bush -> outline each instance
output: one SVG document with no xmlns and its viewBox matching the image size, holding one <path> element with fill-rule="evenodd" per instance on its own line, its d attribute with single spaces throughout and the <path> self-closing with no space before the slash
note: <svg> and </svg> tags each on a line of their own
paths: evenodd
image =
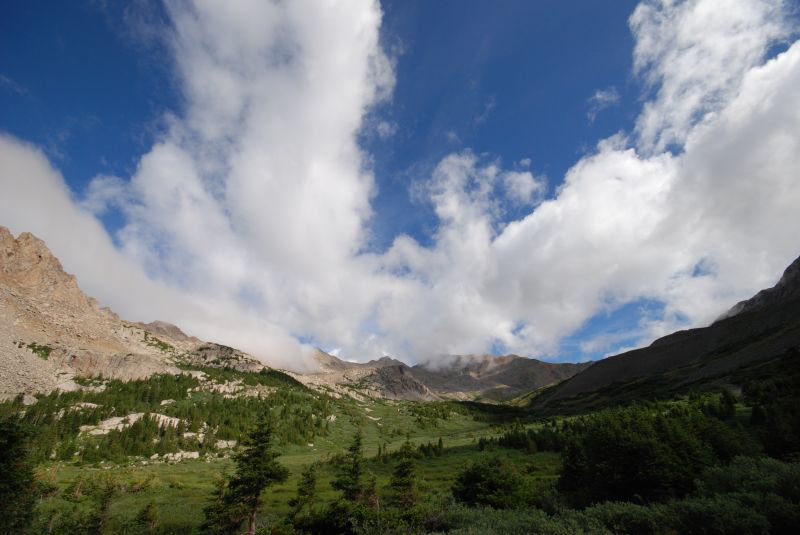
<svg viewBox="0 0 800 535">
<path fill-rule="evenodd" d="M 535 533 L 541 535 L 574 535 L 586 534 L 599 535 L 612 533 L 597 521 L 581 513 L 574 511 L 568 511 L 561 515 L 551 516 L 540 510 L 532 509 L 497 510 L 489 507 L 469 508 L 462 505 L 453 504 L 448 506 L 438 518 L 438 524 L 429 526 L 431 530 L 426 533 L 446 533 L 450 535 L 484 535 L 488 534 L 519 535 Z"/>
<path fill-rule="evenodd" d="M 497 457 L 487 457 L 467 466 L 458 476 L 452 488 L 453 495 L 458 501 L 471 506 L 482 505 L 502 509 L 520 506 L 525 503 L 525 495 L 523 481 L 520 475 L 504 462 Z"/>
<path fill-rule="evenodd" d="M 613 533 L 633 533 L 643 535 L 662 533 L 668 516 L 662 505 L 646 506 L 624 502 L 607 502 L 589 507 L 584 511 L 586 515 L 600 523 Z"/>
<path fill-rule="evenodd" d="M 656 413 L 635 407 L 626 409 L 604 411 L 585 419 L 583 429 L 570 436 L 564 450 L 564 466 L 558 487 L 570 496 L 576 505 L 587 505 L 609 500 L 642 503 L 683 496 L 692 490 L 694 475 L 717 460 L 712 447 L 698 437 L 694 427 L 706 417 L 699 412 L 689 415 Z"/>
<path fill-rule="evenodd" d="M 668 513 L 670 520 L 670 525 L 680 533 L 688 535 L 763 535 L 770 533 L 770 524 L 767 518 L 754 509 L 745 507 L 736 499 L 727 495 L 720 495 L 708 498 L 693 498 L 673 502 L 668 505 Z"/>
</svg>

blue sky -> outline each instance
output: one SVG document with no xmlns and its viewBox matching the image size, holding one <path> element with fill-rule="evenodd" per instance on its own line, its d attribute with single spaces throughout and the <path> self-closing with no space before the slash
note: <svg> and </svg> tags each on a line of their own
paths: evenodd
<svg viewBox="0 0 800 535">
<path fill-rule="evenodd" d="M 395 54 L 397 82 L 392 101 L 379 107 L 374 114 L 392 125 L 397 134 L 384 139 L 374 135 L 365 136 L 362 143 L 374 157 L 375 174 L 379 184 L 375 219 L 376 247 L 386 248 L 400 231 L 425 242 L 436 222 L 429 207 L 414 202 L 408 195 L 410 179 L 430 171 L 446 154 L 465 147 L 513 162 L 530 159 L 534 170 L 547 176 L 553 190 L 569 167 L 601 139 L 632 125 L 638 106 L 637 82 L 630 77 L 632 37 L 626 21 L 637 2 L 506 2 L 501 10 L 489 2 L 472 1 L 423 4 L 416 2 L 385 2 L 382 35 L 384 46 Z M 3 78 L 0 107 L 5 131 L 44 147 L 76 194 L 80 194 L 97 174 L 131 175 L 161 128 L 161 116 L 167 111 L 180 113 L 182 99 L 171 72 L 172 63 L 158 39 L 143 37 L 132 24 L 142 18 L 153 24 L 168 24 L 158 2 L 148 3 L 147 15 L 107 3 L 33 1 L 8 5 L 2 22 Z M 613 88 L 620 94 L 619 103 L 601 111 L 593 122 L 587 117 L 595 90 Z M 104 217 L 111 229 L 118 222 L 111 212 Z"/>
<path fill-rule="evenodd" d="M 776 204 L 775 187 L 793 192 L 791 150 L 774 156 L 771 167 L 740 150 L 746 134 L 711 137 L 731 113 L 764 135 L 787 130 L 764 110 L 744 112 L 739 102 L 755 91 L 789 92 L 797 24 L 795 3 L 734 1 L 708 25 L 714 2 L 475 2 L 364 2 L 330 13 L 315 13 L 314 6 L 223 8 L 184 3 L 26 2 L 3 6 L 0 28 L 0 126 L 15 162 L 37 157 L 62 178 L 69 192 L 42 220 L 7 208 L 0 224 L 41 234 L 90 293 L 135 319 L 148 319 L 147 302 L 119 294 L 126 287 L 141 295 L 160 295 L 164 319 L 265 356 L 302 353 L 290 347 L 295 337 L 359 361 L 389 353 L 413 362 L 449 352 L 511 352 L 559 360 L 585 360 L 644 343 L 675 328 L 707 323 L 734 301 L 771 282 L 800 250 L 797 240 L 779 231 L 767 244 L 756 236 L 790 223 L 794 197 Z M 61 231 L 72 216 L 92 227 L 106 265 L 91 266 L 71 257 L 76 238 Z M 8 165 L 2 187 L 22 206 L 35 180 L 13 175 Z M 748 191 L 754 176 L 730 177 L 728 154 L 742 156 L 741 170 L 758 168 L 760 198 Z M 769 61 L 784 78 L 752 88 Z M 728 222 L 743 219 L 742 201 L 771 215 L 752 216 L 745 228 Z M 111 264 L 131 271 L 125 285 L 105 278 Z M 731 196 L 728 209 L 702 195 L 720 187 Z M 215 303 L 236 321 L 233 329 L 215 315 Z M 747 255 L 758 259 L 753 270 L 740 267 Z"/>
</svg>

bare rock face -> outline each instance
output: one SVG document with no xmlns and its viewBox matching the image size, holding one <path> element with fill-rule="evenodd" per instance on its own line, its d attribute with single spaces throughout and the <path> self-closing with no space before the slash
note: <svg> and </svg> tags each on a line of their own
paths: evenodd
<svg viewBox="0 0 800 535">
<path fill-rule="evenodd" d="M 228 367 L 243 371 L 259 372 L 265 366 L 250 355 L 231 347 L 202 341 L 185 333 L 175 325 L 160 321 L 145 323 L 126 322 L 82 292 L 75 277 L 65 272 L 61 264 L 42 241 L 27 232 L 16 238 L 4 227 L 0 227 L 0 399 L 23 394 L 76 389 L 75 377 L 102 377 L 126 380 L 141 379 L 157 373 L 182 373 L 176 363 L 205 367 Z M 411 367 L 388 356 L 362 364 L 347 362 L 319 350 L 315 356 L 316 372 L 290 375 L 310 387 L 336 395 L 414 400 L 432 400 L 456 397 L 468 399 L 493 389 L 509 397 L 570 376 L 578 371 L 581 365 L 554 365 L 515 356 L 499 357 L 460 357 L 443 367 L 417 366 Z"/>
<path fill-rule="evenodd" d="M 0 226 L 0 399 L 58 389 L 66 391 L 78 388 L 73 378 L 100 376 L 124 380 L 141 379 L 157 373 L 183 373 L 175 365 L 176 361 L 198 360 L 201 365 L 235 362 L 234 367 L 256 371 L 264 367 L 253 357 L 226 347 L 206 343 L 185 334 L 176 326 L 160 321 L 144 324 L 125 322 L 109 309 L 100 307 L 96 301 L 82 292 L 74 276 L 65 272 L 61 264 L 42 241 L 29 233 L 22 233 L 16 240 L 7 228 Z"/>
<path fill-rule="evenodd" d="M 111 310 L 99 307 L 98 302 L 82 293 L 74 276 L 67 273 L 42 241 L 29 233 L 23 233 L 16 240 L 5 227 L 0 227 L 0 397 L 6 398 L 21 393 L 47 392 L 55 389 L 70 390 L 77 388 L 73 378 L 77 376 L 99 376 L 128 380 L 141 378 L 156 373 L 179 373 L 178 369 L 168 362 L 168 355 L 145 336 L 145 330 L 121 321 Z"/>
<path fill-rule="evenodd" d="M 195 344 L 200 344 L 203 342 L 195 337 L 186 335 L 179 327 L 170 323 L 158 320 L 144 324 L 136 324 L 154 336 L 166 338 L 174 341 L 187 342 Z"/>
<path fill-rule="evenodd" d="M 343 361 L 319 350 L 315 358 L 319 368 L 315 373 L 293 374 L 295 378 L 312 388 L 324 389 L 356 397 L 360 395 L 399 400 L 428 401 L 446 399 L 461 399 L 466 400 L 479 398 L 508 399 L 571 377 L 587 367 L 592 363 L 568 364 L 553 364 L 514 355 L 496 357 L 488 355 L 444 356 L 434 362 L 411 367 L 400 361 L 385 356 L 365 363 L 354 363 Z"/>
</svg>

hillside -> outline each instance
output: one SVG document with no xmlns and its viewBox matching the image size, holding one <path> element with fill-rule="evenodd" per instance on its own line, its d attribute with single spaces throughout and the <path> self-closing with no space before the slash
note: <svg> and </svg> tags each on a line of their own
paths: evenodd
<svg viewBox="0 0 800 535">
<path fill-rule="evenodd" d="M 750 299 L 739 303 L 714 323 L 706 327 L 679 331 L 654 341 L 650 346 L 603 359 L 574 377 L 534 398 L 531 405 L 538 410 L 581 410 L 610 403 L 664 396 L 687 389 L 737 383 L 732 376 L 758 365 L 795 354 L 800 346 L 800 257 L 785 270 L 778 283 L 772 288 L 763 290 Z"/>
<path fill-rule="evenodd" d="M 237 512 L 238 502 L 218 502 L 219 489 L 235 489 L 231 477 L 253 447 L 270 447 L 289 478 L 262 491 L 258 528 L 267 533 L 450 533 L 454 535 L 522 533 L 701 533 L 709 518 L 725 533 L 793 533 L 800 510 L 795 493 L 800 476 L 795 459 L 800 450 L 797 262 L 774 288 L 758 294 L 709 327 L 676 333 L 646 348 L 592 364 L 550 364 L 517 356 L 451 356 L 413 367 L 390 357 L 354 364 L 318 350 L 316 372 L 299 374 L 271 369 L 237 349 L 200 340 L 163 321 L 142 324 L 123 321 L 80 291 L 76 281 L 34 236 L 3 234 L 0 286 L 3 342 L 0 363 L 6 401 L 0 400 L 0 441 L 11 446 L 0 462 L 6 479 L 36 465 L 28 481 L 32 494 L 25 529 L 1 530 L 16 533 L 204 533 L 213 503 Z M 355 470 L 358 493 L 355 501 L 343 491 Z M 25 496 L 12 488 L 3 497 L 16 508 Z M 268 433 L 269 443 L 248 441 L 254 434 Z M 698 384 L 708 392 L 675 395 Z M 581 410 L 581 416 L 551 414 Z M 217 533 L 241 533 L 235 526 Z"/>
<path fill-rule="evenodd" d="M 400 361 L 387 357 L 365 363 L 353 363 L 344 361 L 319 350 L 315 356 L 319 368 L 315 373 L 291 374 L 308 386 L 325 388 L 357 397 L 363 395 L 401 400 L 430 401 L 449 399 L 468 400 L 478 399 L 491 400 L 501 400 L 510 399 L 528 391 L 556 383 L 570 377 L 591 365 L 591 363 L 567 364 L 553 364 L 513 355 L 495 357 L 488 355 L 443 356 L 429 363 L 410 366 Z"/>
<path fill-rule="evenodd" d="M 75 377 L 99 377 L 125 380 L 142 379 L 157 374 L 181 374 L 181 365 L 231 367 L 241 371 L 258 371 L 266 367 L 260 360 L 239 350 L 186 335 L 180 328 L 165 322 L 136 323 L 122 320 L 113 312 L 82 292 L 75 277 L 67 273 L 45 243 L 29 233 L 22 233 L 16 240 L 6 228 L 0 227 L 0 370 L 0 399 L 7 399 L 23 393 L 33 402 L 32 394 L 55 390 L 68 391 L 80 388 Z M 409 366 L 398 360 L 386 357 L 364 363 L 347 362 L 318 350 L 314 356 L 318 368 L 311 372 L 290 374 L 298 381 L 314 389 L 357 398 L 374 397 L 398 400 L 431 401 L 445 399 L 505 399 L 566 379 L 589 364 L 552 364 L 512 355 L 502 357 L 482 356 L 444 357 L 435 364 Z"/>
<path fill-rule="evenodd" d="M 177 327 L 164 322 L 142 324 L 124 321 L 108 308 L 104 308 L 82 292 L 75 277 L 65 272 L 61 264 L 42 241 L 29 233 L 22 233 L 16 240 L 5 227 L 0 226 L 0 399 L 7 399 L 23 393 L 32 401 L 32 394 L 49 392 L 55 389 L 70 391 L 80 388 L 75 377 L 98 377 L 126 380 L 141 379 L 157 374 L 178 374 L 180 363 L 210 364 L 221 361 L 238 369 L 258 370 L 265 367 L 251 356 L 227 347 L 205 342 L 186 335 Z"/>
</svg>

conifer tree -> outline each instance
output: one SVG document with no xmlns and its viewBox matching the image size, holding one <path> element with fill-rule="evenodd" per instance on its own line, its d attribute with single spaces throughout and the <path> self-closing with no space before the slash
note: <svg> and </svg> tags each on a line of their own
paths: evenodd
<svg viewBox="0 0 800 535">
<path fill-rule="evenodd" d="M 211 504 L 205 508 L 206 520 L 202 527 L 205 533 L 224 535 L 235 533 L 246 519 L 248 527 L 247 535 L 255 535 L 256 529 L 257 512 L 262 502 L 261 495 L 266 488 L 274 484 L 285 482 L 288 477 L 288 470 L 275 460 L 279 455 L 272 450 L 272 423 L 265 414 L 245 440 L 245 449 L 235 457 L 236 473 L 229 483 L 221 482 L 215 490 Z"/>
<path fill-rule="evenodd" d="M 337 477 L 332 482 L 333 488 L 342 492 L 342 499 L 353 502 L 360 500 L 363 490 L 363 485 L 362 481 L 363 469 L 362 465 L 363 457 L 362 447 L 363 437 L 360 427 L 354 436 L 353 441 L 348 448 L 348 452 L 345 463 L 339 467 Z"/>
<path fill-rule="evenodd" d="M 362 495 L 362 499 L 365 504 L 372 509 L 379 509 L 380 505 L 380 500 L 377 488 L 377 479 L 374 473 L 370 472 Z"/>
<path fill-rule="evenodd" d="M 35 496 L 34 487 L 35 483 L 33 471 L 27 449 L 27 435 L 16 416 L 10 416 L 0 419 L 0 532 L 7 533 L 22 533 L 26 531 L 32 518 Z"/>
<path fill-rule="evenodd" d="M 209 535 L 232 535 L 236 533 L 241 525 L 244 514 L 242 505 L 234 502 L 228 489 L 228 481 L 224 478 L 220 478 L 216 481 L 211 501 L 204 509 L 205 520 L 200 529 L 201 533 Z"/>
<path fill-rule="evenodd" d="M 142 532 L 149 533 L 154 531 L 157 521 L 157 513 L 154 501 L 150 501 L 136 516 L 135 522 Z"/>
<path fill-rule="evenodd" d="M 400 458 L 393 470 L 389 485 L 391 492 L 389 498 L 390 504 L 401 509 L 407 509 L 412 507 L 416 504 L 418 497 L 418 490 L 416 486 L 416 470 L 413 447 L 408 439 L 400 449 L 399 454 Z"/>
<path fill-rule="evenodd" d="M 303 510 L 306 508 L 309 514 L 313 513 L 313 509 L 317 498 L 316 482 L 317 484 L 316 465 L 310 464 L 303 472 L 297 490 L 297 495 L 288 502 L 291 508 L 290 517 L 294 518 L 302 514 Z"/>
<path fill-rule="evenodd" d="M 274 484 L 286 482 L 289 474 L 288 469 L 275 460 L 280 455 L 272 450 L 272 436 L 273 430 L 271 420 L 266 415 L 261 417 L 255 429 L 249 434 L 245 443 L 245 449 L 234 458 L 236 465 L 236 473 L 229 485 L 232 497 L 237 503 L 241 504 L 246 508 L 248 524 L 247 535 L 255 535 L 257 512 L 262 502 L 261 495 L 266 488 Z"/>
</svg>

